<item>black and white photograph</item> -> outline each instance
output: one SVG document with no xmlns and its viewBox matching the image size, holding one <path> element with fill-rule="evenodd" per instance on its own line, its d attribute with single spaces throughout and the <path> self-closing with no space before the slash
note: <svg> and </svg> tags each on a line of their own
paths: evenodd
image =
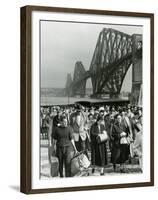
<svg viewBox="0 0 158 200">
<path fill-rule="evenodd" d="M 106 23 L 102 24 L 96 23 L 89 23 L 53 21 L 41 20 L 40 23 L 40 122 L 40 179 L 47 179 L 92 176 L 112 176 L 126 174 L 139 174 L 143 172 L 142 146 L 143 140 L 143 110 L 142 97 L 143 93 L 142 68 L 143 27 L 141 25 L 115 24 Z"/>
<path fill-rule="evenodd" d="M 23 84 L 21 89 L 22 101 L 24 103 L 21 120 L 21 175 L 21 188 L 25 193 L 56 192 L 90 190 L 126 187 L 136 187 L 153 185 L 153 171 L 154 158 L 153 147 L 154 142 L 153 131 L 153 34 L 153 14 L 112 11 L 106 11 L 79 9 L 27 6 L 22 9 L 22 51 L 22 79 Z"/>
</svg>

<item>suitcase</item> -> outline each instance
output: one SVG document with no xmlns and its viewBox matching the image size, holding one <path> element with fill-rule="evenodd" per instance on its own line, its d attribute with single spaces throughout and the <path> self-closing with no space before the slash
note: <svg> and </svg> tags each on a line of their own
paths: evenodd
<svg viewBox="0 0 158 200">
<path fill-rule="evenodd" d="M 52 177 L 58 177 L 59 167 L 59 162 L 57 157 L 53 156 L 51 156 L 50 168 L 50 172 Z"/>
<path fill-rule="evenodd" d="M 86 169 L 85 169 L 81 171 L 79 171 L 76 175 L 75 173 L 74 177 L 84 177 L 92 175 L 91 174 L 92 168 L 88 168 Z"/>
<path fill-rule="evenodd" d="M 76 155 L 76 156 L 71 159 L 71 176 L 74 176 L 82 171 L 86 169 L 90 166 L 90 162 L 87 157 L 83 152 L 80 152 L 80 153 Z"/>
<path fill-rule="evenodd" d="M 53 146 L 48 146 L 48 157 L 50 164 L 51 162 L 51 157 L 56 157 L 56 155 L 55 150 Z"/>
</svg>

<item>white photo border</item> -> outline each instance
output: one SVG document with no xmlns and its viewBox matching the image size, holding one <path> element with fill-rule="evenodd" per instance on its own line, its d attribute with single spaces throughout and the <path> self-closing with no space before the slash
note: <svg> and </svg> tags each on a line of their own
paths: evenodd
<svg viewBox="0 0 158 200">
<path fill-rule="evenodd" d="M 150 104 L 150 87 L 151 89 L 150 81 L 144 81 L 146 80 L 150 80 L 151 70 L 150 50 L 151 48 L 150 31 L 151 29 L 150 18 L 137 17 L 129 16 L 118 16 L 100 15 L 90 14 L 68 13 L 51 12 L 41 11 L 32 11 L 32 131 L 32 139 L 31 137 L 32 145 L 32 161 L 31 159 L 32 167 L 31 165 L 32 171 L 32 189 L 50 189 L 54 188 L 90 186 L 103 185 L 108 185 L 136 183 L 149 182 L 151 178 L 150 175 L 150 162 L 151 164 L 150 151 L 151 148 L 150 143 L 150 115 L 151 111 Z M 58 179 L 44 180 L 39 178 L 40 170 L 40 145 L 38 141 L 40 140 L 40 119 L 39 121 L 40 113 L 40 74 L 39 76 L 40 70 L 39 37 L 39 20 L 52 20 L 65 21 L 102 23 L 109 22 L 112 24 L 143 25 L 143 131 L 143 166 L 144 166 L 142 174 L 118 175 L 102 177 L 90 177 L 72 178 Z"/>
</svg>

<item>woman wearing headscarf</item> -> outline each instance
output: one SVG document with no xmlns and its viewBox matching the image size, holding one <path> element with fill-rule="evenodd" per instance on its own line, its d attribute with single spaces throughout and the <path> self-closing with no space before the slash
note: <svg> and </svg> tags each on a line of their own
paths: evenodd
<svg viewBox="0 0 158 200">
<path fill-rule="evenodd" d="M 113 164 L 114 170 L 115 172 L 116 168 L 116 164 L 120 164 L 120 172 L 124 173 L 126 172 L 125 165 L 126 160 L 128 160 L 130 152 L 129 146 L 128 139 L 127 139 L 129 135 L 129 128 L 126 126 L 125 125 L 120 114 L 117 114 L 115 117 L 116 121 L 113 126 L 112 131 L 112 143 L 111 160 Z"/>
<path fill-rule="evenodd" d="M 104 120 L 102 116 L 99 115 L 97 118 L 96 122 L 92 125 L 90 130 L 91 144 L 91 157 L 92 169 L 92 173 L 94 173 L 95 169 L 96 165 L 97 166 L 101 167 L 100 175 L 104 175 L 104 168 L 107 163 L 107 153 L 106 144 L 106 140 L 104 141 L 99 141 L 99 134 L 104 134 L 106 132 L 105 127 L 102 123 L 103 119 Z"/>
</svg>

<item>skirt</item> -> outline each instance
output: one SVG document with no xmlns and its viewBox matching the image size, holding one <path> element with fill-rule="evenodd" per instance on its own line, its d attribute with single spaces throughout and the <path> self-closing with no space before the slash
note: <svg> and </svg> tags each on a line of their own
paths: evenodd
<svg viewBox="0 0 158 200">
<path fill-rule="evenodd" d="M 92 165 L 103 167 L 106 165 L 107 165 L 107 153 L 106 142 L 98 144 L 96 143 L 91 143 L 91 159 Z"/>
<path fill-rule="evenodd" d="M 115 146 L 115 145 L 112 146 L 111 157 L 111 162 L 114 164 L 122 164 L 124 163 L 129 159 L 130 149 L 128 144 L 120 144 L 119 146 Z"/>
</svg>

